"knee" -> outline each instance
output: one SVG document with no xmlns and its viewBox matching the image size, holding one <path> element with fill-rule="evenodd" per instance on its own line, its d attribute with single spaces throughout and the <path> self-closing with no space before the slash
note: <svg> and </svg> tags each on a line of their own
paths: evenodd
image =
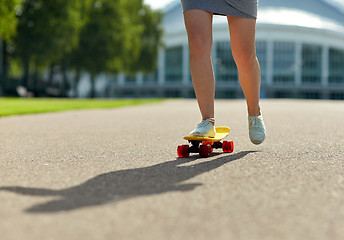
<svg viewBox="0 0 344 240">
<path fill-rule="evenodd" d="M 208 36 L 200 29 L 194 28 L 196 29 L 190 29 L 188 35 L 189 46 L 190 52 L 190 57 L 200 57 L 209 55 L 209 57 L 211 53 L 212 41 L 212 36 Z"/>
<path fill-rule="evenodd" d="M 242 68 L 244 68 L 248 66 L 251 66 L 257 62 L 257 58 L 256 55 L 255 50 L 242 48 L 243 49 L 236 49 L 235 51 L 231 51 L 233 52 L 233 57 L 238 68 L 244 67 Z"/>
</svg>

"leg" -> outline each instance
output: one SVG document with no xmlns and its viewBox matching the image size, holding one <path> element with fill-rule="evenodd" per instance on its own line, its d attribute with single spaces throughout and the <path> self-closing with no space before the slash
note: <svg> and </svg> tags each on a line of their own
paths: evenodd
<svg viewBox="0 0 344 240">
<path fill-rule="evenodd" d="M 212 22 L 213 14 L 202 10 L 189 10 L 184 12 L 184 19 L 188 37 L 190 57 L 190 67 L 192 79 L 196 96 L 203 120 L 211 118 L 214 118 L 214 108 L 215 86 L 215 82 L 211 58 L 212 38 Z"/>
<path fill-rule="evenodd" d="M 228 17 L 228 20 L 230 32 L 232 53 L 238 69 L 240 83 L 246 99 L 248 110 L 249 134 L 251 142 L 255 144 L 260 144 L 265 140 L 266 132 L 264 122 L 260 112 L 259 100 L 260 98 L 260 90 L 261 74 L 258 60 L 256 56 L 255 45 L 255 32 L 256 20 L 252 19 L 233 17 Z"/>
<path fill-rule="evenodd" d="M 228 16 L 228 20 L 230 32 L 232 54 L 236 63 L 239 75 L 239 81 L 243 90 L 246 99 L 248 110 L 248 116 L 258 116 L 260 112 L 259 100 L 260 96 L 260 89 L 261 77 L 260 68 L 258 60 L 256 56 L 255 43 L 255 34 L 256 20 L 254 19 L 243 18 Z"/>
</svg>

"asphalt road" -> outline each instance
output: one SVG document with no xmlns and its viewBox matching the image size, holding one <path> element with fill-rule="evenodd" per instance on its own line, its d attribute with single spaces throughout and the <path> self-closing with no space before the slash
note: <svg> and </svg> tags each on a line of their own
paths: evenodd
<svg viewBox="0 0 344 240">
<path fill-rule="evenodd" d="M 234 141 L 235 151 L 230 154 L 222 154 L 217 150 L 212 158 L 201 159 L 194 155 L 187 159 L 176 158 L 177 145 L 187 143 L 181 137 L 192 130 L 201 119 L 195 100 L 170 100 L 159 104 L 130 107 L 121 109 L 76 111 L 0 118 L 0 240 L 75 239 L 227 239 L 313 239 L 344 239 L 344 101 L 266 100 L 261 103 L 267 129 L 267 139 L 262 145 L 256 146 L 249 142 L 245 102 L 241 100 L 216 101 L 216 114 L 217 124 L 231 127 L 229 139 Z"/>
</svg>

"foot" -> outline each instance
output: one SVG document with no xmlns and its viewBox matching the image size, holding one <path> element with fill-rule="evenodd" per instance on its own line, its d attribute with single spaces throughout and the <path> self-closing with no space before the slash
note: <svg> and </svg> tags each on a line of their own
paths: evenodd
<svg viewBox="0 0 344 240">
<path fill-rule="evenodd" d="M 214 124 L 214 119 L 207 119 L 205 120 L 204 120 L 200 123 L 197 125 L 196 129 L 195 129 L 191 132 L 190 133 L 191 136 L 200 137 L 211 137 L 211 138 L 215 137 L 215 128 L 213 122 Z"/>
<path fill-rule="evenodd" d="M 263 119 L 261 112 L 259 116 L 250 116 L 248 117 L 249 127 L 249 136 L 252 143 L 257 144 L 257 145 L 262 143 L 265 139 L 266 133 L 266 131 Z"/>
</svg>

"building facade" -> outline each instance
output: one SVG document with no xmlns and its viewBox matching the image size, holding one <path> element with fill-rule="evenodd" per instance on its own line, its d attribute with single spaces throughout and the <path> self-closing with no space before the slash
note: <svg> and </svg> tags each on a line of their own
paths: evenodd
<svg viewBox="0 0 344 240">
<path fill-rule="evenodd" d="M 344 4 L 337 0 L 260 0 L 258 14 L 256 38 L 256 49 L 261 68 L 262 78 L 261 96 L 269 98 L 299 98 L 322 99 L 344 99 Z M 191 98 L 195 97 L 190 74 L 188 44 L 180 1 L 176 0 L 164 9 L 165 16 L 163 20 L 164 38 L 165 47 L 160 49 L 159 55 L 158 68 L 153 74 L 145 75 L 138 73 L 136 77 L 130 77 L 120 74 L 109 82 L 111 95 L 117 97 L 178 97 Z M 228 25 L 226 17 L 220 16 L 214 16 L 212 57 L 216 82 L 216 98 L 242 98 L 243 94 L 239 85 L 237 69 L 231 53 Z"/>
</svg>

